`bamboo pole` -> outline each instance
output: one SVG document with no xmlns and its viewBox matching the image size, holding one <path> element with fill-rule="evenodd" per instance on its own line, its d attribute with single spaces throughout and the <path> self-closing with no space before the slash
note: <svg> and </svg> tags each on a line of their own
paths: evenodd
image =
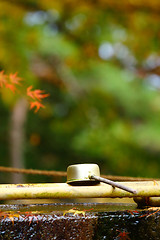
<svg viewBox="0 0 160 240">
<path fill-rule="evenodd" d="M 100 183 L 94 186 L 72 186 L 66 183 L 55 183 L 33 184 L 0 184 L 0 200 L 23 199 L 54 199 L 77 198 L 114 198 L 119 197 L 117 198 L 128 197 L 160 197 L 160 181 L 155 182 L 153 181 L 145 181 L 143 182 L 123 182 L 123 185 L 133 188 L 137 191 L 137 194 L 133 194 L 109 185 L 104 183 Z"/>
<path fill-rule="evenodd" d="M 146 206 L 159 207 L 160 205 L 160 197 L 134 197 L 134 201 L 136 202 L 139 207 Z"/>
</svg>

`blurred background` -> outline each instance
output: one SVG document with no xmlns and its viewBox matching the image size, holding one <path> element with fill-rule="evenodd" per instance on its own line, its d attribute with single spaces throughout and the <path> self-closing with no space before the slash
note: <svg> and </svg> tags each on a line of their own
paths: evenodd
<svg viewBox="0 0 160 240">
<path fill-rule="evenodd" d="M 36 113 L 29 110 L 25 100 L 21 97 L 15 96 L 9 90 L 1 89 L 0 100 L 0 165 L 4 166 L 50 170 L 66 171 L 67 165 L 79 163 L 97 163 L 100 167 L 102 174 L 141 177 L 151 177 L 158 178 L 160 170 L 160 2 L 156 0 L 134 1 L 130 0 L 112 1 L 107 0 L 87 1 L 64 0 L 60 1 L 52 0 L 0 0 L 0 70 L 4 70 L 6 74 L 18 72 L 27 84 L 43 90 L 51 96 L 44 100 L 45 108 Z M 28 175 L 23 176 L 16 174 L 0 173 L 0 183 L 23 182 L 42 182 L 63 181 L 63 178 Z"/>
</svg>

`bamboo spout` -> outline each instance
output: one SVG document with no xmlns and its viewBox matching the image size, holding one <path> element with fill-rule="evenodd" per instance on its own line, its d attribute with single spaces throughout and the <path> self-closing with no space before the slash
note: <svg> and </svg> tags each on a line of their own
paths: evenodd
<svg viewBox="0 0 160 240">
<path fill-rule="evenodd" d="M 77 198 L 107 198 L 138 197 L 160 197 L 160 181 L 155 182 L 153 181 L 144 181 L 142 182 L 123 182 L 123 185 L 127 186 L 136 190 L 137 194 L 133 194 L 125 191 L 121 189 L 115 187 L 115 188 L 111 186 L 104 183 L 100 183 L 94 186 L 72 186 L 66 183 L 32 184 L 0 184 L 0 200 L 23 199 L 54 199 Z"/>
</svg>

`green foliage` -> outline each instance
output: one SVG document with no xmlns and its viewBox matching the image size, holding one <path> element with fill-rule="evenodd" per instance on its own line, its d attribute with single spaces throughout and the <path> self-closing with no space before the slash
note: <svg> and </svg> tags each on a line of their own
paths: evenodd
<svg viewBox="0 0 160 240">
<path fill-rule="evenodd" d="M 160 51 L 159 30 L 159 15 L 157 11 L 159 2 L 154 0 L 154 4 L 150 5 L 148 0 L 143 5 L 122 0 L 121 6 L 115 1 L 111 3 L 104 1 L 82 1 L 77 4 L 73 0 L 69 1 L 29 1 L 24 2 L 18 1 L 9 1 L 0 3 L 0 18 L 2 22 L 0 30 L 1 37 L 0 44 L 0 68 L 10 72 L 18 71 L 22 77 L 32 85 L 36 85 L 50 94 L 50 98 L 46 102 L 46 108 L 41 110 L 36 116 L 29 111 L 26 129 L 25 159 L 27 167 L 46 169 L 65 170 L 69 164 L 88 162 L 94 162 L 99 164 L 103 173 L 122 175 L 159 177 L 160 139 L 160 102 L 159 85 L 160 81 L 159 58 Z M 7 154 L 2 150 L 6 142 L 1 138 L 0 154 L 2 159 L 8 158 Z M 2 121 L 1 129 L 6 129 L 7 123 Z M 0 105 L 3 110 L 6 99 Z"/>
</svg>

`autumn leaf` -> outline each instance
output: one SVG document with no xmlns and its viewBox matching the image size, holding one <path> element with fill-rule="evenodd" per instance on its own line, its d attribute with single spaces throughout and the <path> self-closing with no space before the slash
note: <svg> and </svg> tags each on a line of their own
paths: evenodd
<svg viewBox="0 0 160 240">
<path fill-rule="evenodd" d="M 36 98 L 40 101 L 42 101 L 40 100 L 49 96 L 49 94 L 44 94 L 44 91 L 38 89 L 34 91 L 34 94 Z"/>
<path fill-rule="evenodd" d="M 27 88 L 27 96 L 28 96 L 34 99 L 34 96 L 33 91 L 30 90 L 34 87 L 31 86 Z"/>
<path fill-rule="evenodd" d="M 25 212 L 26 216 L 25 219 L 28 218 L 29 222 L 29 226 L 34 219 L 35 219 L 38 224 L 38 217 L 34 214 L 38 214 L 40 212 L 36 211 L 31 211 L 33 212 Z M 29 221 L 29 219 L 30 219 L 30 220 Z"/>
<path fill-rule="evenodd" d="M 35 102 L 30 102 L 30 109 L 36 108 L 35 111 L 35 113 L 39 111 L 38 110 L 41 108 L 44 108 L 45 106 L 39 102 L 37 101 L 33 101 Z"/>
<path fill-rule="evenodd" d="M 67 213 L 71 213 L 75 216 L 76 215 L 83 214 L 81 215 L 85 216 L 85 211 L 80 211 L 76 209 L 73 208 L 67 211 L 64 211 L 63 215 L 64 217 Z"/>
<path fill-rule="evenodd" d="M 13 226 L 14 224 L 14 218 L 20 218 L 21 217 L 19 213 L 20 212 L 12 212 L 8 211 L 10 212 L 5 212 L 1 211 L 0 213 L 0 217 L 3 217 L 3 219 L 9 218 L 12 222 Z"/>
<path fill-rule="evenodd" d="M 10 75 L 6 75 L 5 76 L 4 71 L 0 71 L 0 85 L 1 89 L 3 87 L 10 89 L 15 95 L 15 91 L 17 95 L 18 94 L 25 95 L 30 103 L 30 109 L 31 109 L 35 108 L 35 112 L 37 112 L 40 108 L 44 108 L 44 106 L 41 102 L 43 98 L 45 98 L 49 96 L 49 94 L 45 94 L 43 90 L 38 89 L 32 90 L 33 87 L 31 86 L 28 87 L 24 86 L 24 88 L 17 89 L 17 86 L 15 85 L 23 85 L 20 83 L 22 80 L 23 79 L 17 76 L 17 72 L 13 74 L 14 73 L 8 74 Z M 34 101 L 32 101 L 28 98 L 34 99 Z M 17 91 L 18 90 L 20 91 Z"/>
<path fill-rule="evenodd" d="M 21 78 L 17 76 L 17 72 L 13 74 L 12 73 L 9 75 L 9 79 L 13 85 L 14 84 L 21 85 L 20 81 L 22 81 L 22 78 Z"/>
<path fill-rule="evenodd" d="M 7 77 L 8 76 L 4 75 L 4 71 L 0 71 L 0 87 L 3 87 L 6 83 L 7 81 Z"/>
<path fill-rule="evenodd" d="M 16 88 L 13 84 L 7 83 L 6 82 L 5 87 L 10 89 L 14 94 L 16 90 Z"/>
<path fill-rule="evenodd" d="M 37 100 L 42 101 L 40 100 L 49 96 L 49 94 L 44 94 L 44 91 L 42 90 L 37 89 L 33 91 L 31 89 L 34 87 L 30 86 L 27 88 L 27 95 L 32 98 L 35 99 L 39 99 Z"/>
</svg>

